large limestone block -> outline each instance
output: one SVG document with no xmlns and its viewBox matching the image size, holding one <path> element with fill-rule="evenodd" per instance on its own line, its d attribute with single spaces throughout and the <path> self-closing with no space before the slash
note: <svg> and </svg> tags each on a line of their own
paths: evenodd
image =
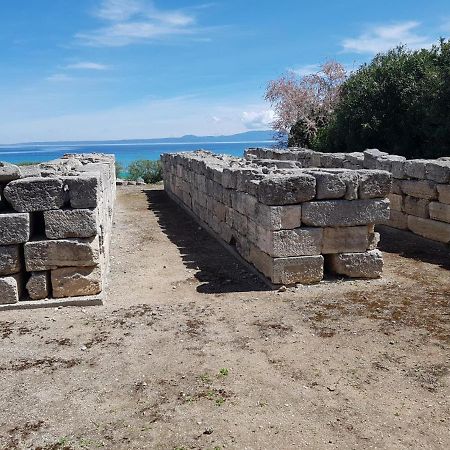
<svg viewBox="0 0 450 450">
<path fill-rule="evenodd" d="M 392 210 L 391 208 L 390 213 L 390 218 L 384 222 L 382 223 L 389 226 L 390 226 L 394 228 L 406 230 L 408 229 L 408 215 L 400 211 Z"/>
<path fill-rule="evenodd" d="M 0 183 L 7 183 L 14 180 L 21 178 L 21 172 L 19 167 L 13 164 L 12 164 L 5 162 L 0 162 Z"/>
<path fill-rule="evenodd" d="M 30 217 L 28 213 L 0 213 L 0 245 L 11 245 L 24 243 L 30 239 Z"/>
<path fill-rule="evenodd" d="M 388 198 L 390 202 L 390 206 L 391 210 L 402 211 L 403 209 L 403 196 L 398 194 L 393 194 L 393 193 L 388 195 Z"/>
<path fill-rule="evenodd" d="M 1 245 L 0 248 L 0 275 L 9 275 L 14 274 L 20 272 L 21 268 L 20 247 L 16 245 L 11 245 L 5 246 Z"/>
<path fill-rule="evenodd" d="M 88 208 L 96 208 L 99 202 L 99 198 L 101 189 L 100 179 L 98 175 L 84 174 L 81 176 L 77 176 L 65 177 L 64 180 L 65 187 L 68 193 L 71 208 L 83 209 Z"/>
<path fill-rule="evenodd" d="M 437 192 L 436 183 L 428 180 L 403 180 L 401 186 L 402 192 L 408 195 L 413 197 L 426 199 L 431 200 L 437 199 Z"/>
<path fill-rule="evenodd" d="M 4 277 L 0 277 L 0 304 L 11 304 L 19 302 L 21 291 L 21 282 L 22 282 L 20 274 Z"/>
<path fill-rule="evenodd" d="M 285 230 L 297 228 L 301 226 L 301 205 L 268 206 L 261 203 L 258 203 L 255 208 L 255 213 L 252 219 L 261 226 L 269 230 L 278 230 L 285 229 Z"/>
<path fill-rule="evenodd" d="M 313 199 L 316 193 L 316 180 L 312 175 L 304 174 L 295 175 L 275 176 L 265 178 L 259 183 L 258 192 L 258 198 L 259 202 L 268 205 L 284 205 L 301 203 Z"/>
<path fill-rule="evenodd" d="M 85 238 L 95 236 L 97 233 L 97 213 L 95 210 L 83 209 L 75 209 L 73 210 L 56 210 L 44 212 L 45 228 L 46 236 L 50 239 L 79 238 Z"/>
<path fill-rule="evenodd" d="M 382 222 L 389 219 L 389 200 L 385 199 L 367 199 L 363 200 L 355 200 L 351 201 L 343 200 L 334 200 L 311 202 L 304 203 L 302 206 L 302 223 L 309 226 L 326 227 L 355 226 Z"/>
<path fill-rule="evenodd" d="M 72 297 L 81 296 L 96 295 L 102 291 L 102 277 L 100 267 L 68 267 L 66 268 L 60 268 L 51 271 L 51 280 L 54 298 Z"/>
<path fill-rule="evenodd" d="M 358 174 L 360 178 L 359 189 L 359 199 L 384 198 L 387 196 L 391 190 L 392 184 L 392 177 L 389 172 L 381 170 L 359 170 Z"/>
<path fill-rule="evenodd" d="M 62 208 L 65 198 L 62 180 L 58 178 L 44 177 L 30 177 L 13 181 L 8 184 L 4 190 L 4 196 L 8 202 L 12 205 L 13 209 L 19 212 L 26 212 L 43 211 Z"/>
<path fill-rule="evenodd" d="M 393 166 L 395 165 L 396 167 L 396 171 L 398 171 L 401 167 L 403 168 L 404 161 L 407 159 L 404 157 L 399 156 L 395 155 L 388 155 L 381 158 L 377 159 L 376 164 L 376 169 L 391 172 L 392 174 L 393 170 Z"/>
<path fill-rule="evenodd" d="M 418 217 L 427 218 L 429 217 L 429 206 L 430 202 L 426 199 L 417 198 L 409 196 L 406 196 L 404 200 L 403 210 L 406 214 L 413 215 Z"/>
<path fill-rule="evenodd" d="M 405 161 L 404 166 L 405 172 L 408 177 L 412 178 L 421 179 L 425 179 L 426 175 L 426 167 L 429 161 L 424 159 L 416 159 L 412 160 Z"/>
<path fill-rule="evenodd" d="M 438 161 L 431 161 L 426 164 L 426 179 L 433 181 L 440 183 L 450 183 L 450 161 L 442 161 L 436 160 Z"/>
<path fill-rule="evenodd" d="M 345 253 L 354 252 L 365 252 L 369 245 L 369 231 L 367 226 L 358 226 L 354 227 L 334 227 L 332 228 L 328 227 L 323 229 L 323 245 L 321 253 L 324 254 Z"/>
<path fill-rule="evenodd" d="M 308 256 L 321 254 L 323 233 L 322 228 L 309 228 L 305 227 L 292 230 L 288 230 L 274 231 L 272 234 L 272 239 L 263 243 L 266 248 L 261 248 L 271 256 L 278 257 Z"/>
<path fill-rule="evenodd" d="M 441 203 L 450 204 L 450 185 L 437 185 L 437 189 L 439 196 L 439 202 Z"/>
<path fill-rule="evenodd" d="M 450 205 L 445 204 L 437 202 L 431 202 L 429 206 L 429 212 L 430 218 L 436 220 L 448 223 L 450 223 Z"/>
<path fill-rule="evenodd" d="M 389 156 L 388 153 L 380 151 L 381 150 L 375 149 L 368 149 L 364 151 L 364 156 L 363 167 L 366 169 L 376 169 L 377 167 L 377 161 L 382 158 L 388 156 Z"/>
<path fill-rule="evenodd" d="M 414 233 L 429 239 L 445 243 L 447 244 L 450 243 L 450 224 L 434 220 L 426 219 L 421 218 L 413 216 L 408 216 L 408 229 Z"/>
<path fill-rule="evenodd" d="M 378 250 L 371 250 L 371 251 L 360 253 L 345 253 L 330 255 L 326 259 L 327 268 L 336 274 L 343 275 L 353 278 L 377 278 L 381 276 L 383 268 L 383 260 L 382 253 Z"/>
<path fill-rule="evenodd" d="M 58 268 L 56 267 L 81 266 L 96 266 L 99 262 L 99 244 L 98 237 L 95 238 L 41 241 L 36 241 L 25 243 L 25 258 L 26 268 L 28 272 L 37 271 L 43 271 Z"/>
<path fill-rule="evenodd" d="M 345 182 L 339 174 L 323 171 L 313 171 L 308 172 L 315 177 L 316 181 L 316 199 L 335 199 L 342 198 L 345 196 L 347 188 Z"/>
<path fill-rule="evenodd" d="M 50 279 L 49 272 L 45 271 L 41 272 L 32 272 L 26 286 L 29 296 L 31 300 L 40 300 L 48 298 L 50 295 Z"/>
</svg>

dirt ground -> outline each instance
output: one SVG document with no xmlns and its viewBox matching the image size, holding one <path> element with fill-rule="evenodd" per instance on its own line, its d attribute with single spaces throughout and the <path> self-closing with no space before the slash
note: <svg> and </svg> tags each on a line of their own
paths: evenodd
<svg viewBox="0 0 450 450">
<path fill-rule="evenodd" d="M 159 187 L 126 187 L 119 188 L 113 234 L 110 282 L 106 306 L 2 312 L 0 318 L 0 448 L 54 450 L 89 449 L 306 449 L 450 449 L 450 253 L 448 247 L 384 228 L 381 245 L 385 258 L 385 274 L 381 280 L 365 281 L 329 280 L 316 286 L 295 288 L 282 292 L 270 291 L 171 201 Z"/>
</svg>

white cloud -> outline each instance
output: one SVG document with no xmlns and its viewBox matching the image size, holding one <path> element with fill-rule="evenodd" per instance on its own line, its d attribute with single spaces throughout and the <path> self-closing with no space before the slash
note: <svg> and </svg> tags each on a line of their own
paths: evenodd
<svg viewBox="0 0 450 450">
<path fill-rule="evenodd" d="M 100 71 L 109 69 L 109 66 L 102 64 L 93 62 L 85 61 L 86 62 L 82 62 L 70 64 L 66 66 L 66 69 L 71 69 L 90 70 L 96 70 Z"/>
<path fill-rule="evenodd" d="M 199 33 L 200 29 L 194 27 L 196 20 L 195 16 L 184 11 L 176 9 L 169 9 L 163 10 L 156 8 L 150 0 L 103 0 L 100 6 L 94 13 L 96 17 L 107 22 L 107 25 L 93 30 L 77 33 L 76 38 L 83 44 L 93 46 L 124 46 L 136 43 L 165 38 L 172 36 L 195 34 Z"/>
<path fill-rule="evenodd" d="M 429 47 L 432 41 L 429 37 L 421 34 L 417 30 L 421 23 L 414 21 L 408 21 L 388 25 L 372 26 L 365 32 L 355 38 L 347 38 L 342 43 L 344 51 L 355 53 L 371 54 L 375 54 L 380 52 L 384 52 L 401 44 L 405 45 L 412 49 Z"/>
<path fill-rule="evenodd" d="M 261 110 L 257 111 L 250 111 L 248 112 L 244 111 L 241 118 L 242 122 L 247 129 L 264 129 L 270 128 L 275 118 L 275 112 L 272 110 Z"/>
<path fill-rule="evenodd" d="M 308 64 L 294 68 L 288 70 L 300 76 L 303 76 L 312 74 L 317 72 L 321 69 L 319 64 Z"/>
<path fill-rule="evenodd" d="M 52 82 L 64 82 L 71 81 L 75 78 L 69 76 L 65 74 L 59 73 L 55 73 L 57 74 L 53 74 L 47 77 L 46 80 Z"/>
</svg>

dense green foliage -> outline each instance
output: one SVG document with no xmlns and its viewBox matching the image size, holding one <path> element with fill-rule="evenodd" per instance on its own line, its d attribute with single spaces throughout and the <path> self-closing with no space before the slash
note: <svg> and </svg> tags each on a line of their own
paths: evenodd
<svg viewBox="0 0 450 450">
<path fill-rule="evenodd" d="M 141 177 L 146 183 L 154 183 L 158 182 L 162 180 L 162 167 L 160 161 L 142 160 L 138 160 L 131 163 L 128 167 L 128 179 L 132 180 L 136 180 Z"/>
<path fill-rule="evenodd" d="M 123 171 L 124 173 L 124 167 L 122 163 L 118 161 L 116 161 L 115 164 L 115 173 L 117 178 L 120 178 L 120 175 Z"/>
<path fill-rule="evenodd" d="M 361 151 L 367 148 L 378 148 L 383 151 L 408 157 L 419 157 L 434 158 L 450 154 L 450 42 L 442 41 L 431 49 L 412 51 L 399 47 L 384 54 L 377 55 L 369 64 L 364 65 L 349 77 L 343 85 L 340 100 L 330 123 L 319 131 L 312 145 L 315 149 L 334 152 L 345 151 Z"/>
</svg>

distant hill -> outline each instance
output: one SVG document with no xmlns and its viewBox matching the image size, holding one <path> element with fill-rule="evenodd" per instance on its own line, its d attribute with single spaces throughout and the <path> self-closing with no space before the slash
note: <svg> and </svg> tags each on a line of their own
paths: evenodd
<svg viewBox="0 0 450 450">
<path fill-rule="evenodd" d="M 14 145 L 47 145 L 51 144 L 64 145 L 76 144 L 85 145 L 103 143 L 101 144 L 127 143 L 131 144 L 136 143 L 201 143 L 224 142 L 257 142 L 272 141 L 275 133 L 273 130 L 267 130 L 263 131 L 250 131 L 231 135 L 209 136 L 205 136 L 187 135 L 179 137 L 165 138 L 139 139 L 113 140 L 91 141 L 59 141 L 37 142 L 32 142 L 17 144 Z"/>
</svg>

